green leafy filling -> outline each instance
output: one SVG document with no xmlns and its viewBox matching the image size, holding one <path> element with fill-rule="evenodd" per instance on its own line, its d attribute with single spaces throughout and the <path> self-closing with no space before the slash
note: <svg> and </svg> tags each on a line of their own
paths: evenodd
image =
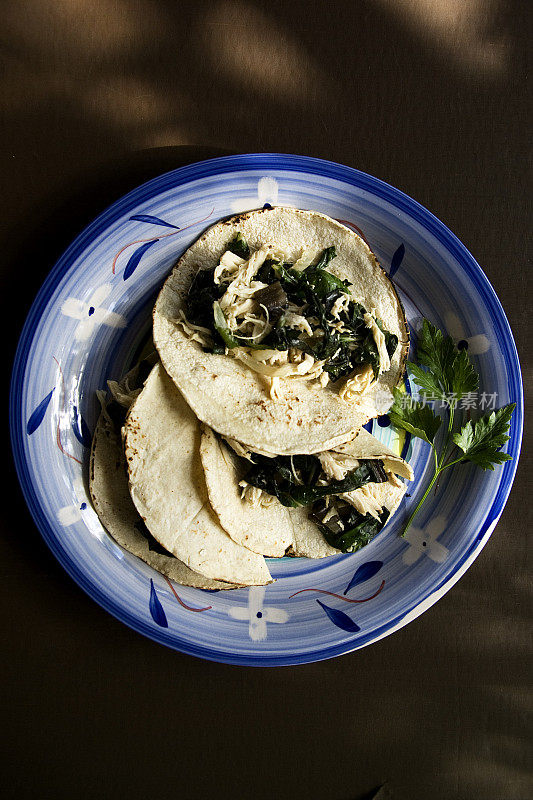
<svg viewBox="0 0 533 800">
<path fill-rule="evenodd" d="M 253 465 L 245 476 L 246 482 L 276 497 L 284 506 L 295 507 L 309 505 L 322 498 L 352 491 L 370 482 L 383 482 L 388 480 L 381 460 L 361 460 L 358 467 L 349 472 L 343 480 L 331 480 L 325 485 L 318 485 L 317 482 L 322 473 L 322 466 L 319 459 L 312 455 L 276 456 L 271 458 L 252 453 Z"/>
<path fill-rule="evenodd" d="M 199 271 L 192 282 L 186 301 L 186 314 L 188 321 L 211 330 L 213 344 L 208 349 L 213 352 L 224 352 L 224 348 L 245 347 L 256 349 L 274 349 L 282 351 L 295 348 L 311 355 L 317 360 L 325 361 L 324 370 L 333 382 L 347 376 L 357 368 L 367 364 L 371 365 L 375 378 L 379 376 L 380 362 L 378 350 L 371 330 L 364 321 L 365 307 L 352 300 L 336 319 L 331 312 L 334 302 L 343 296 L 351 294 L 348 281 L 339 279 L 325 269 L 336 255 L 335 247 L 327 247 L 322 253 L 317 263 L 301 271 L 293 269 L 291 264 L 267 259 L 257 272 L 256 279 L 270 286 L 276 284 L 279 288 L 276 293 L 277 302 L 270 320 L 276 320 L 270 332 L 258 344 L 230 332 L 218 302 L 227 288 L 214 283 L 214 269 Z M 304 316 L 312 322 L 313 337 L 309 337 L 297 330 L 287 326 L 282 309 L 290 302 L 304 308 Z M 227 245 L 227 249 L 244 258 L 249 258 L 250 250 L 242 234 L 238 233 Z M 380 321 L 375 321 L 384 334 L 388 354 L 391 358 L 398 345 L 398 337 L 384 329 Z M 341 322 L 344 329 L 341 334 L 330 326 L 335 322 Z"/>
<path fill-rule="evenodd" d="M 312 455 L 278 456 L 271 458 L 252 453 L 253 464 L 244 477 L 246 482 L 277 498 L 283 505 L 294 508 L 309 505 L 309 517 L 319 528 L 330 545 L 344 552 L 353 552 L 366 544 L 384 525 L 388 516 L 388 511 L 384 511 L 379 519 L 361 514 L 347 502 L 332 496 L 355 490 L 370 482 L 380 483 L 388 480 L 381 460 L 361 460 L 358 467 L 349 472 L 343 480 L 332 480 L 326 485 L 318 485 L 318 480 L 323 474 L 320 460 Z M 329 518 L 324 522 L 327 513 Z"/>
<path fill-rule="evenodd" d="M 248 259 L 250 256 L 250 249 L 248 244 L 242 233 L 238 232 L 235 236 L 229 243 L 226 248 L 236 255 L 244 259 Z"/>
<path fill-rule="evenodd" d="M 358 512 L 355 508 L 345 501 L 336 498 L 334 509 L 335 515 L 329 518 L 327 522 L 323 522 L 326 512 L 326 508 L 318 503 L 314 505 L 310 518 L 318 526 L 329 545 L 346 553 L 352 553 L 362 548 L 370 542 L 384 526 L 389 516 L 389 511 L 385 508 L 378 519 L 369 514 L 364 515 Z"/>
</svg>

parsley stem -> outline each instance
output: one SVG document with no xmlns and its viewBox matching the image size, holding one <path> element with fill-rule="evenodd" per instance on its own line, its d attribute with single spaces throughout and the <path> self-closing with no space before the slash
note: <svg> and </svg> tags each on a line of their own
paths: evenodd
<svg viewBox="0 0 533 800">
<path fill-rule="evenodd" d="M 454 414 L 455 408 L 453 400 L 450 404 L 449 415 L 448 427 L 445 438 L 441 455 L 438 466 L 440 470 L 445 459 L 452 430 L 454 421 Z"/>
<path fill-rule="evenodd" d="M 453 447 L 448 454 L 448 448 L 453 427 L 455 406 L 453 399 L 450 403 L 448 427 L 443 445 L 442 453 L 437 466 L 439 473 L 441 472 L 447 455 L 449 457 L 455 448 Z M 435 488 L 435 494 L 439 487 L 439 481 L 438 479 Z"/>
<path fill-rule="evenodd" d="M 411 525 L 413 521 L 419 510 L 427 498 L 441 471 L 438 462 L 436 449 L 432 446 L 434 451 L 435 461 L 436 465 L 434 474 L 423 496 L 419 502 L 410 516 L 401 534 L 403 537 Z"/>
<path fill-rule="evenodd" d="M 449 462 L 442 467 L 440 471 L 442 471 L 454 465 L 463 461 L 464 460 L 464 456 L 462 456 L 458 458 L 450 462 Z"/>
</svg>

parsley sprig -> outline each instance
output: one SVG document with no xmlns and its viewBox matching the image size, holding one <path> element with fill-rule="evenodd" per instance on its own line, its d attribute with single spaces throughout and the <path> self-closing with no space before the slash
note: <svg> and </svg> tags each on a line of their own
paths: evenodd
<svg viewBox="0 0 533 800">
<path fill-rule="evenodd" d="M 405 534 L 442 472 L 459 463 L 470 461 L 486 470 L 513 458 L 499 450 L 509 439 L 508 433 L 512 414 L 516 404 L 510 404 L 475 421 L 461 419 L 462 425 L 459 431 L 453 432 L 459 402 L 465 395 L 473 392 L 478 388 L 479 378 L 465 350 L 458 350 L 450 336 L 445 335 L 425 319 L 419 335 L 416 356 L 418 364 L 408 363 L 408 370 L 419 388 L 420 402 L 409 398 L 398 389 L 394 389 L 394 403 L 389 413 L 392 424 L 427 442 L 433 450 L 435 467 L 433 476 L 423 496 L 409 518 L 401 535 Z M 428 401 L 441 401 L 441 406 L 448 409 L 448 426 L 439 452 L 436 440 L 437 435 L 445 423 L 444 418 L 427 405 Z"/>
</svg>

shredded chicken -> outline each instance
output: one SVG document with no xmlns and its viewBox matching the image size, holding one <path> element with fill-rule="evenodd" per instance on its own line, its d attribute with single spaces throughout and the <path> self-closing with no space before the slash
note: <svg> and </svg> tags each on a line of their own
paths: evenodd
<svg viewBox="0 0 533 800">
<path fill-rule="evenodd" d="M 391 365 L 389 356 L 386 347 L 386 343 L 384 334 L 379 328 L 373 315 L 367 312 L 363 316 L 363 318 L 367 327 L 371 329 L 378 351 L 380 361 L 379 372 L 380 374 L 389 370 Z"/>
<path fill-rule="evenodd" d="M 120 383 L 111 380 L 107 381 L 109 389 L 114 399 L 122 406 L 128 410 L 134 401 L 141 391 L 141 388 L 131 389 L 128 382 L 128 379 Z"/>
<path fill-rule="evenodd" d="M 290 259 L 287 252 L 283 250 L 278 246 L 274 244 L 270 244 L 269 258 L 276 262 L 283 263 L 290 261 Z"/>
<path fill-rule="evenodd" d="M 302 332 L 307 333 L 310 337 L 313 335 L 313 331 L 305 316 L 290 311 L 286 311 L 283 318 L 283 322 L 287 327 L 301 330 Z"/>
<path fill-rule="evenodd" d="M 186 335 L 190 340 L 199 342 L 202 346 L 209 347 L 212 343 L 211 331 L 207 328 L 196 325 L 188 321 L 182 309 L 179 310 L 180 318 L 178 319 L 172 319 L 171 321 L 180 326 Z"/>
<path fill-rule="evenodd" d="M 297 271 L 302 271 L 315 262 L 319 253 L 310 249 L 302 248 L 300 255 L 297 260 L 293 263 L 292 268 Z"/>
<path fill-rule="evenodd" d="M 226 308 L 234 303 L 233 295 L 240 296 L 243 289 L 249 289 L 253 278 L 266 259 L 271 255 L 271 248 L 268 244 L 255 251 L 247 261 L 243 261 L 236 271 L 232 275 L 232 279 L 220 301 L 221 308 Z"/>
<path fill-rule="evenodd" d="M 312 356 L 305 354 L 300 363 L 286 363 L 279 365 L 271 364 L 256 358 L 255 354 L 263 351 L 252 351 L 249 353 L 243 348 L 235 348 L 229 352 L 237 359 L 241 361 L 253 370 L 269 378 L 279 378 L 302 377 L 305 379 L 316 379 L 321 373 L 325 361 L 315 361 Z"/>
<path fill-rule="evenodd" d="M 241 499 L 249 503 L 253 507 L 268 507 L 277 501 L 277 498 L 250 484 L 249 484 L 244 480 L 239 483 L 239 487 L 241 487 Z"/>
<path fill-rule="evenodd" d="M 328 478 L 335 480 L 343 480 L 348 473 L 359 466 L 359 462 L 355 457 L 340 453 L 335 453 L 331 451 L 325 451 L 317 454 L 322 466 L 322 470 Z"/>
<path fill-rule="evenodd" d="M 215 284 L 219 284 L 231 280 L 231 275 L 237 271 L 241 265 L 245 263 L 245 259 L 242 258 L 230 251 L 226 251 L 221 258 L 218 265 L 215 269 L 213 279 Z"/>
<path fill-rule="evenodd" d="M 340 314 L 348 309 L 350 298 L 348 294 L 343 293 L 340 297 L 336 299 L 331 308 L 331 315 L 337 319 L 339 319 Z"/>
<path fill-rule="evenodd" d="M 281 401 L 283 398 L 283 393 L 279 377 L 273 377 L 269 379 L 270 387 L 269 394 L 271 399 L 277 402 Z"/>
<path fill-rule="evenodd" d="M 326 513 L 322 518 L 322 523 L 326 523 L 336 515 L 336 511 L 334 507 L 332 507 L 334 506 L 330 507 Z"/>
<path fill-rule="evenodd" d="M 230 447 L 238 456 L 247 460 L 253 463 L 252 452 L 242 444 L 236 440 L 223 437 L 226 442 Z"/>
<path fill-rule="evenodd" d="M 392 473 L 387 473 L 388 481 L 383 483 L 369 483 L 351 492 L 341 494 L 340 497 L 348 502 L 355 507 L 357 511 L 363 515 L 369 514 L 378 519 L 384 507 L 391 509 L 405 489 L 404 484 Z"/>
<path fill-rule="evenodd" d="M 340 398 L 348 403 L 357 402 L 360 398 L 368 389 L 374 381 L 374 374 L 371 365 L 364 365 L 362 368 L 348 378 L 342 386 L 339 393 Z"/>
<path fill-rule="evenodd" d="M 220 299 L 219 303 L 229 329 L 233 333 L 256 344 L 269 333 L 272 327 L 270 323 L 268 311 L 265 307 L 257 304 L 253 299 L 255 293 L 268 285 L 254 279 L 255 275 L 266 259 L 272 255 L 272 248 L 269 244 L 258 249 L 246 260 L 238 257 L 228 251 L 223 255 L 221 261 L 215 270 L 214 276 L 215 282 L 228 284 L 226 290 Z"/>
<path fill-rule="evenodd" d="M 249 354 L 258 361 L 263 363 L 267 363 L 271 365 L 279 365 L 289 363 L 289 352 L 286 350 L 277 350 L 264 348 L 266 349 L 256 349 Z"/>
</svg>

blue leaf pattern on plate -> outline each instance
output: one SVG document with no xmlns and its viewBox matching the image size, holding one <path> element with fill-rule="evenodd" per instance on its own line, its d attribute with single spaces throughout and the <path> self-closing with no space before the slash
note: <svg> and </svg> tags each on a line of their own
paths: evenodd
<svg viewBox="0 0 533 800">
<path fill-rule="evenodd" d="M 50 392 L 39 404 L 33 412 L 27 422 L 26 430 L 28 435 L 33 434 L 41 424 L 43 420 L 54 391 L 55 387 Z"/>
<path fill-rule="evenodd" d="M 141 214 L 137 214 L 130 217 L 129 219 L 135 221 L 140 221 L 163 226 L 176 229 L 180 227 L 167 222 L 156 216 L 150 215 Z"/>
<path fill-rule="evenodd" d="M 149 609 L 154 622 L 161 627 L 168 628 L 168 623 L 165 612 L 157 595 L 152 578 L 150 581 L 151 588 L 150 592 Z"/>
<path fill-rule="evenodd" d="M 73 408 L 73 419 L 72 426 L 74 434 L 80 443 L 85 447 L 90 447 L 92 439 L 92 437 L 87 424 L 82 415 L 78 413 L 78 409 L 75 405 Z"/>
<path fill-rule="evenodd" d="M 383 561 L 370 561 L 363 564 L 358 567 L 343 594 L 346 595 L 350 589 L 359 584 L 366 581 L 377 574 L 381 569 L 383 565 Z"/>
<path fill-rule="evenodd" d="M 358 632 L 360 628 L 347 614 L 339 610 L 329 607 L 317 599 L 317 603 L 322 607 L 328 617 L 335 625 L 341 629 L 351 633 L 354 632 Z"/>
<path fill-rule="evenodd" d="M 136 249 L 128 261 L 124 271 L 123 278 L 124 281 L 133 275 L 145 252 L 156 243 L 160 239 L 156 239 L 151 241 L 146 242 Z"/>
<path fill-rule="evenodd" d="M 389 272 L 389 276 L 392 277 L 396 273 L 400 266 L 403 260 L 405 253 L 405 247 L 403 242 L 397 249 L 393 255 L 391 260 L 391 264 Z"/>
</svg>

